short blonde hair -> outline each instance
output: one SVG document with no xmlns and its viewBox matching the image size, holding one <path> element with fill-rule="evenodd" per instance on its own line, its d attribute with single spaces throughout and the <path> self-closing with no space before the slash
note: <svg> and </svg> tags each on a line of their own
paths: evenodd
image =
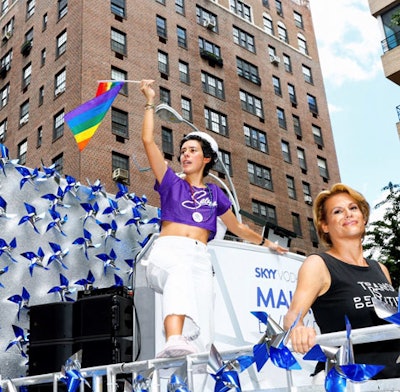
<svg viewBox="0 0 400 392">
<path fill-rule="evenodd" d="M 329 233 L 325 233 L 322 228 L 323 223 L 326 223 L 326 208 L 325 210 L 326 201 L 333 196 L 342 193 L 346 193 L 353 198 L 360 209 L 363 215 L 365 223 L 367 223 L 369 219 L 370 213 L 370 208 L 369 204 L 361 193 L 342 183 L 336 183 L 328 190 L 324 190 L 319 193 L 314 201 L 313 206 L 313 215 L 314 223 L 316 227 L 318 235 L 322 243 L 326 246 L 331 247 L 332 243 Z"/>
</svg>

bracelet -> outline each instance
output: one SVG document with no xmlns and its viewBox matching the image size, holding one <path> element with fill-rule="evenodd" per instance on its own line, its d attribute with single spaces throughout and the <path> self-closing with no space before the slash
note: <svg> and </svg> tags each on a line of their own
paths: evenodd
<svg viewBox="0 0 400 392">
<path fill-rule="evenodd" d="M 155 105 L 153 104 L 152 104 L 146 103 L 148 104 L 145 104 L 144 108 L 146 109 L 144 110 L 149 110 L 154 109 Z"/>
<path fill-rule="evenodd" d="M 263 246 L 265 242 L 265 237 L 263 237 L 261 242 L 260 242 L 259 246 Z"/>
</svg>

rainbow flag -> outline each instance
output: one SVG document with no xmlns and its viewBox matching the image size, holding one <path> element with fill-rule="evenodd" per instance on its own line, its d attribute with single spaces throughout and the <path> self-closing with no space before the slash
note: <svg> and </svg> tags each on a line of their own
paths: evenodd
<svg viewBox="0 0 400 392">
<path fill-rule="evenodd" d="M 82 151 L 86 146 L 96 131 L 123 85 L 124 85 L 124 81 L 117 81 L 113 82 L 100 82 L 97 90 L 96 97 L 84 103 L 75 109 L 64 115 L 64 119 L 70 128 L 78 145 L 79 150 Z"/>
</svg>

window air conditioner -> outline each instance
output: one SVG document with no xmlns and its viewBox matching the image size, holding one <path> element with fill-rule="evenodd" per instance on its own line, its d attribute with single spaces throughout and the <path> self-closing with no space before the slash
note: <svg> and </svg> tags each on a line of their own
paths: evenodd
<svg viewBox="0 0 400 392">
<path fill-rule="evenodd" d="M 313 200 L 311 196 L 307 195 L 306 196 L 305 194 L 304 199 L 307 204 L 312 204 Z"/>
<path fill-rule="evenodd" d="M 65 90 L 65 86 L 62 86 L 58 87 L 55 91 L 55 96 L 57 96 L 64 92 Z"/>
<path fill-rule="evenodd" d="M 129 177 L 129 173 L 128 170 L 120 168 L 114 169 L 112 177 L 114 181 L 125 182 L 127 182 Z"/>
<path fill-rule="evenodd" d="M 210 19 L 211 18 L 205 18 L 203 21 L 203 26 L 207 28 L 208 29 L 213 29 L 215 26 L 215 21 Z"/>
<path fill-rule="evenodd" d="M 2 39 L 4 43 L 5 42 L 8 41 L 11 37 L 12 36 L 11 32 L 5 32 L 3 35 Z"/>
<path fill-rule="evenodd" d="M 274 55 L 270 55 L 270 62 L 277 65 L 280 63 L 280 58 L 278 56 Z"/>
</svg>

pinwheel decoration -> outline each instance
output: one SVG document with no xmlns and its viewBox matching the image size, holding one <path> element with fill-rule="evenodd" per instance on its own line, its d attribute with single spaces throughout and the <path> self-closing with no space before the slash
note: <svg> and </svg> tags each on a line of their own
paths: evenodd
<svg viewBox="0 0 400 392">
<path fill-rule="evenodd" d="M 126 200 L 133 200 L 134 194 L 135 193 L 129 193 L 128 188 L 125 184 L 119 182 L 115 183 L 117 184 L 119 190 L 118 191 L 116 194 L 115 198 L 118 200 L 118 199 L 122 198 Z"/>
<path fill-rule="evenodd" d="M 103 212 L 103 215 L 108 215 L 112 214 L 113 216 L 124 215 L 126 212 L 126 210 L 122 209 L 124 210 L 119 209 L 118 202 L 108 197 L 109 207 L 105 208 Z"/>
<path fill-rule="evenodd" d="M 42 198 L 50 201 L 50 208 L 54 208 L 54 207 L 58 206 L 66 208 L 70 208 L 72 206 L 68 204 L 65 204 L 63 200 L 65 195 L 65 194 L 61 187 L 58 187 L 57 192 L 57 194 L 55 194 L 49 193 L 42 196 Z"/>
<path fill-rule="evenodd" d="M 27 354 L 24 351 L 24 346 L 28 344 L 29 340 L 28 336 L 21 327 L 14 325 L 12 325 L 15 337 L 7 346 L 5 350 L 6 351 L 8 351 L 11 347 L 16 346 L 19 350 L 20 354 L 25 358 L 27 358 Z"/>
<path fill-rule="evenodd" d="M 141 223 L 142 216 L 140 212 L 138 207 L 132 207 L 132 215 L 134 216 L 126 221 L 125 226 L 134 225 L 136 226 L 137 231 L 138 235 L 141 235 L 139 228 L 139 226 L 142 222 Z"/>
<path fill-rule="evenodd" d="M 60 174 L 56 169 L 56 163 L 54 163 L 51 165 L 47 167 L 46 165 L 45 167 L 43 160 L 41 160 L 42 168 L 43 169 L 45 178 L 54 178 L 55 181 L 58 185 L 60 182 L 60 178 L 61 178 Z"/>
<path fill-rule="evenodd" d="M 7 243 L 4 239 L 0 238 L 0 256 L 4 254 L 6 254 L 13 262 L 17 263 L 17 260 L 13 257 L 11 252 L 15 249 L 16 249 L 17 245 L 16 237 L 14 237 L 10 242 L 8 245 Z"/>
<path fill-rule="evenodd" d="M 89 290 L 93 288 L 93 283 L 95 282 L 95 278 L 92 272 L 89 270 L 88 274 L 86 278 L 80 279 L 73 284 L 78 285 L 84 286 L 83 287 L 85 291 Z"/>
<path fill-rule="evenodd" d="M 22 256 L 26 258 L 30 261 L 29 268 L 30 275 L 33 276 L 33 271 L 35 267 L 39 267 L 48 270 L 48 268 L 43 264 L 43 260 L 45 256 L 45 255 L 41 247 L 39 247 L 37 253 L 35 253 L 31 251 L 21 253 Z"/>
<path fill-rule="evenodd" d="M 81 207 L 86 211 L 86 214 L 80 219 L 83 219 L 83 226 L 85 226 L 85 224 L 88 218 L 92 218 L 95 219 L 97 214 L 99 211 L 99 206 L 97 202 L 92 203 L 94 204 L 88 203 L 81 203 Z"/>
<path fill-rule="evenodd" d="M 29 305 L 30 295 L 26 288 L 24 286 L 22 289 L 22 293 L 21 295 L 17 294 L 13 295 L 8 298 L 8 301 L 10 301 L 17 304 L 18 308 L 17 317 L 19 321 L 21 309 L 22 310 L 23 309 L 29 310 Z"/>
<path fill-rule="evenodd" d="M 67 175 L 65 177 L 67 184 L 64 189 L 64 195 L 68 194 L 66 193 L 70 193 L 74 196 L 73 197 L 79 200 L 79 198 L 77 194 L 80 187 L 81 186 L 80 182 L 77 182 L 75 178 L 71 176 Z"/>
<path fill-rule="evenodd" d="M 40 174 L 38 168 L 31 170 L 23 166 L 15 166 L 16 170 L 22 175 L 22 178 L 20 182 L 20 189 L 22 189 L 25 184 L 25 183 L 29 182 L 35 189 L 36 190 L 38 190 L 36 183 L 40 178 Z"/>
<path fill-rule="evenodd" d="M 130 268 L 129 269 L 126 273 L 128 274 L 128 280 L 131 281 L 132 281 L 132 278 L 135 271 L 135 266 L 136 260 L 132 259 L 125 259 L 124 261 L 127 263 Z"/>
<path fill-rule="evenodd" d="M 53 252 L 53 253 L 49 258 L 47 264 L 48 267 L 54 260 L 64 268 L 64 269 L 68 269 L 68 267 L 64 264 L 63 259 L 67 256 L 69 252 L 69 251 L 68 247 L 63 250 L 59 244 L 53 242 L 49 242 L 49 244 Z"/>
<path fill-rule="evenodd" d="M 5 268 L 0 269 L 0 276 L 2 276 L 3 275 L 9 271 L 9 267 L 7 266 L 3 267 Z M 5 287 L 0 281 L 0 287 L 4 288 Z"/>
<path fill-rule="evenodd" d="M 146 210 L 145 206 L 147 203 L 147 198 L 144 194 L 142 197 L 137 196 L 136 194 L 132 194 L 131 200 L 135 205 L 135 207 L 142 208 L 140 209 Z"/>
<path fill-rule="evenodd" d="M 239 374 L 245 370 L 254 363 L 254 357 L 244 355 L 228 361 L 223 361 L 221 356 L 214 345 L 212 343 L 209 355 L 207 366 L 207 371 L 216 382 L 214 392 L 226 392 L 234 389 L 240 392 L 241 388 L 239 377 Z"/>
<path fill-rule="evenodd" d="M 6 176 L 6 172 L 5 168 L 7 164 L 10 164 L 15 165 L 18 163 L 19 159 L 15 159 L 11 160 L 9 158 L 9 151 L 7 147 L 5 145 L 1 144 L 0 145 L 0 166 L 5 176 Z"/>
<path fill-rule="evenodd" d="M 97 254 L 96 257 L 102 261 L 103 261 L 104 267 L 104 275 L 106 275 L 107 271 L 108 268 L 112 268 L 116 270 L 120 270 L 120 268 L 116 266 L 116 262 L 117 256 L 114 250 L 112 249 L 111 249 L 109 254 L 105 253 Z"/>
<path fill-rule="evenodd" d="M 190 391 L 187 385 L 187 369 L 186 362 L 185 362 L 179 367 L 178 367 L 170 377 L 167 386 L 167 391 L 170 392 L 190 392 Z"/>
<path fill-rule="evenodd" d="M 88 230 L 84 229 L 83 230 L 83 237 L 78 237 L 78 238 L 74 240 L 72 244 L 77 245 L 81 245 L 84 249 L 84 253 L 86 257 L 87 260 L 89 260 L 88 253 L 88 249 L 91 248 L 97 248 L 101 246 L 101 244 L 100 243 L 94 244 L 92 241 L 92 235 Z"/>
<path fill-rule="evenodd" d="M 379 318 L 380 318 L 394 324 L 399 325 L 400 325 L 400 301 L 399 303 L 400 295 L 400 288 L 399 290 L 399 296 L 397 308 L 386 303 L 374 297 L 373 296 L 372 300 L 374 307 L 374 309 Z"/>
<path fill-rule="evenodd" d="M 11 219 L 17 216 L 16 214 L 8 214 L 7 211 L 7 203 L 5 199 L 0 196 L 0 217 L 5 217 L 3 218 Z"/>
<path fill-rule="evenodd" d="M 347 380 L 354 382 L 363 382 L 368 380 L 374 376 L 385 367 L 381 365 L 355 364 L 353 348 L 350 336 L 351 334 L 351 325 L 346 315 L 345 319 L 346 327 L 346 343 L 339 348 L 319 345 L 313 346 L 309 352 L 302 358 L 305 360 L 315 360 L 327 363 L 328 372 L 325 381 L 325 388 L 327 392 L 345 392 L 347 387 Z"/>
<path fill-rule="evenodd" d="M 60 374 L 60 381 L 67 385 L 67 392 L 76 392 L 81 384 L 82 382 L 88 386 L 91 389 L 89 382 L 84 378 L 80 371 L 81 367 L 82 357 L 82 350 L 80 350 L 69 358 L 62 367 Z"/>
<path fill-rule="evenodd" d="M 126 380 L 124 387 L 124 392 L 150 392 L 151 390 L 152 376 L 153 378 L 154 369 L 152 366 L 151 368 L 141 372 L 132 380 L 132 384 L 129 384 Z"/>
<path fill-rule="evenodd" d="M 103 236 L 105 240 L 105 245 L 106 247 L 107 243 L 108 238 L 113 238 L 115 241 L 120 242 L 120 239 L 116 237 L 116 233 L 118 229 L 118 227 L 117 222 L 113 219 L 111 223 L 105 222 L 107 223 L 103 223 L 99 221 L 97 221 L 98 225 L 105 231 L 105 235 L 104 233 Z"/>
<path fill-rule="evenodd" d="M 91 200 L 95 198 L 100 195 L 104 197 L 107 197 L 105 190 L 104 192 L 104 187 L 100 180 L 98 178 L 92 185 L 89 180 L 90 179 L 87 179 L 88 185 L 89 186 L 88 191 L 88 200 Z"/>
<path fill-rule="evenodd" d="M 288 370 L 300 370 L 301 367 L 289 349 L 285 345 L 289 337 L 292 328 L 298 323 L 299 316 L 288 331 L 284 331 L 267 313 L 260 311 L 251 312 L 262 324 L 266 325 L 266 331 L 261 339 L 253 348 L 253 353 L 257 368 L 258 371 L 260 371 L 269 358 L 275 366 Z"/>
<path fill-rule="evenodd" d="M 69 286 L 69 281 L 64 275 L 60 274 L 60 285 L 52 287 L 47 293 L 49 294 L 54 293 L 58 293 L 62 302 L 75 302 L 73 301 L 75 300 L 67 295 L 73 294 L 76 290 L 77 289 Z"/>
<path fill-rule="evenodd" d="M 25 208 L 27 212 L 27 215 L 21 217 L 20 221 L 19 221 L 18 225 L 20 225 L 26 222 L 29 222 L 32 226 L 35 232 L 39 234 L 41 234 L 40 233 L 35 224 L 40 220 L 44 218 L 45 214 L 46 213 L 37 214 L 36 209 L 35 207 L 25 202 L 24 201 Z"/>
<path fill-rule="evenodd" d="M 53 228 L 59 231 L 63 236 L 67 236 L 65 232 L 63 230 L 63 226 L 68 220 L 68 215 L 64 215 L 64 217 L 61 217 L 60 213 L 58 212 L 54 206 L 52 206 L 54 207 L 48 210 L 52 220 L 47 226 L 46 231 L 47 232 Z"/>
</svg>

